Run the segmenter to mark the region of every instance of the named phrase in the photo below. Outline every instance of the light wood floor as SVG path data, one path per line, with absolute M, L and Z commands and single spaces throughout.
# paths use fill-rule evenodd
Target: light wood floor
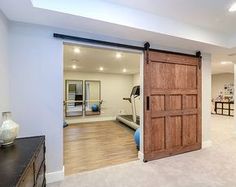
M 127 162 L 137 160 L 137 155 L 138 153 L 133 138 L 134 131 L 116 121 L 109 121 L 105 122 L 87 123 L 76 125 L 70 125 L 64 129 L 64 158 L 65 174 L 69 175 L 84 171 L 93 170 L 95 169 Z

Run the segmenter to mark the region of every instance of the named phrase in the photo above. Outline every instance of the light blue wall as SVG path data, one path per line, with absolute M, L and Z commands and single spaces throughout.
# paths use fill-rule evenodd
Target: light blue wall
M 63 131 L 62 127 L 63 121 L 63 107 L 62 103 L 63 99 L 63 45 L 62 40 L 53 38 L 53 33 L 55 32 L 95 39 L 134 45 L 143 46 L 142 42 L 123 40 L 122 39 L 80 32 L 76 32 L 35 25 L 12 22 L 10 26 L 10 67 L 11 85 L 10 89 L 11 95 L 11 105 L 14 119 L 21 125 L 20 136 L 28 136 L 46 134 L 47 158 L 47 172 L 53 172 L 62 170 L 63 166 Z M 211 72 L 211 62 L 210 55 L 205 55 L 203 59 L 203 101 L 203 137 L 205 142 L 209 139 L 210 113 L 210 90 L 211 84 L 210 80 Z M 166 49 L 183 52 L 190 52 L 188 51 L 178 50 L 165 47 Z M 157 45 L 153 48 L 163 48 Z
M 9 78 L 8 69 L 9 71 L 8 62 L 8 21 L 2 13 L 0 10 L 0 125 L 2 122 L 2 112 L 11 110 L 10 109 L 9 98 Z
M 10 90 L 11 106 L 14 120 L 20 124 L 20 136 L 46 135 L 46 148 L 47 146 L 46 158 L 47 172 L 61 171 L 63 167 L 63 86 L 63 48 L 62 41 L 54 39 L 52 36 L 53 30 L 48 28 L 22 24 L 11 23 L 10 30 L 10 69 L 11 83 Z

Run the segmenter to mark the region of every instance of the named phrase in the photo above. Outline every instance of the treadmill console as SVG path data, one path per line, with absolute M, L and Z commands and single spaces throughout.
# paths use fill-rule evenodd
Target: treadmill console
M 140 86 L 134 86 L 131 93 L 131 97 L 132 95 L 136 96 L 139 96 L 140 94 Z

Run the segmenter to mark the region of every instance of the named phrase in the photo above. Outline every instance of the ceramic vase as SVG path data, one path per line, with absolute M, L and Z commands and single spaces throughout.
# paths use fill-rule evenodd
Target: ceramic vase
M 0 127 L 0 145 L 3 146 L 9 146 L 13 144 L 18 134 L 19 130 L 19 125 L 12 120 L 11 117 L 11 112 L 2 112 L 3 122 L 1 126 Z

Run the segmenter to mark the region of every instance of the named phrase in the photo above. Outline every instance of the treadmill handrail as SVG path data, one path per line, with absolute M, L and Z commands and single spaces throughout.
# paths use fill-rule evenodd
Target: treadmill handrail
M 131 98 L 123 98 L 123 100 L 129 100 L 127 101 L 131 102 Z

